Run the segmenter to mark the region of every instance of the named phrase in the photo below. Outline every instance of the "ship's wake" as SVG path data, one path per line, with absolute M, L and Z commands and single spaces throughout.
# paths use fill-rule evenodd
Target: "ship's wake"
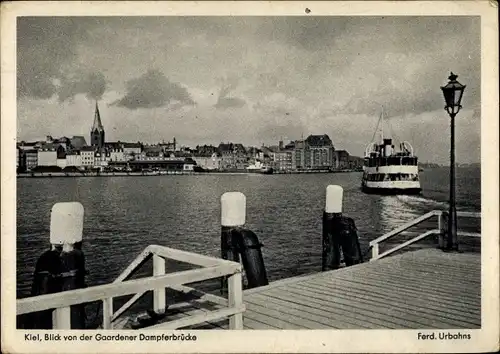
M 397 197 L 402 203 L 419 208 L 426 209 L 442 209 L 448 207 L 448 203 L 446 202 L 422 196 L 399 195 Z

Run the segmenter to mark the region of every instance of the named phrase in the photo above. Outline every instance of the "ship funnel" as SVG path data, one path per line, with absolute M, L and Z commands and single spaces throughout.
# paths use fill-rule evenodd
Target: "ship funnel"
M 391 155 L 392 153 L 392 139 L 384 139 L 384 156 L 387 157 Z

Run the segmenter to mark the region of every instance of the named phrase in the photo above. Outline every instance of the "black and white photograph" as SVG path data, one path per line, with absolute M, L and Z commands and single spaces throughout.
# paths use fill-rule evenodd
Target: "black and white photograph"
M 244 13 L 245 6 L 213 2 L 223 12 L 211 14 L 153 10 L 96 13 L 99 4 L 65 14 L 34 11 L 9 17 L 15 35 L 8 71 L 2 58 L 2 76 L 7 72 L 13 81 L 1 89 L 13 98 L 8 117 L 2 106 L 2 128 L 10 120 L 9 136 L 2 134 L 2 195 L 8 190 L 13 198 L 2 200 L 2 247 L 9 240 L 9 254 L 2 252 L 2 268 L 13 270 L 6 281 L 2 273 L 2 296 L 9 291 L 8 305 L 14 330 L 22 334 L 19 341 L 33 352 L 61 345 L 73 352 L 104 344 L 108 353 L 130 344 L 139 350 L 151 345 L 155 352 L 203 348 L 203 337 L 218 351 L 242 352 L 240 344 L 223 344 L 216 334 L 234 333 L 258 342 L 255 348 L 273 348 L 272 332 L 281 337 L 293 329 L 297 340 L 322 329 L 321 340 L 301 347 L 318 352 L 381 350 L 374 333 L 387 333 L 385 350 L 426 351 L 427 344 L 438 351 L 498 349 L 498 300 L 498 197 L 498 153 L 498 66 L 498 42 L 492 59 L 484 53 L 485 17 L 497 27 L 496 9 L 480 1 L 475 6 L 423 13 L 380 11 L 348 12 L 349 3 L 327 14 L 318 10 L 324 4 L 296 2 L 292 11 Z M 334 341 L 342 341 L 344 330 L 356 330 L 359 335 L 337 347 Z M 13 224 L 7 233 L 3 222 L 7 208 Z M 406 348 L 393 330 L 413 340 Z M 327 330 L 338 337 L 329 343 Z

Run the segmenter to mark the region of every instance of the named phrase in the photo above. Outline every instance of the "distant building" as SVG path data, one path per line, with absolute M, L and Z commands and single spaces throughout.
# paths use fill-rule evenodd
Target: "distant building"
M 70 140 L 70 144 L 72 148 L 72 149 L 79 150 L 87 145 L 85 138 L 82 136 L 73 136 Z
M 126 159 L 129 160 L 135 158 L 136 155 L 140 155 L 143 147 L 141 143 L 137 142 L 138 143 L 125 143 L 127 142 L 123 143 L 123 152 L 125 156 Z
M 334 155 L 335 150 L 332 142 L 328 135 L 325 134 L 321 135 L 310 135 L 304 140 L 299 140 L 294 143 L 294 154 L 293 161 L 295 164 L 295 168 L 300 169 L 328 169 L 333 167 Z
M 215 152 L 216 154 L 218 150 L 217 147 L 210 145 L 205 145 L 201 146 L 197 145 L 194 152 L 193 153 L 194 156 L 201 157 L 211 157 Z
M 221 157 L 221 169 L 231 170 L 232 169 L 244 169 L 248 164 L 247 152 L 242 144 L 222 143 L 218 145 L 217 151 Z
M 90 136 L 90 142 L 91 146 L 95 149 L 100 151 L 104 148 L 105 142 L 105 133 L 104 128 L 102 124 L 99 110 L 97 101 L 96 103 L 95 112 L 93 125 L 91 129 Z
M 210 156 L 193 156 L 192 158 L 196 163 L 198 166 L 204 169 L 209 170 L 219 170 L 221 167 L 222 160 L 220 156 L 215 152 Z
M 72 166 L 81 167 L 82 165 L 82 161 L 81 154 L 79 150 L 74 150 L 72 151 L 67 153 L 66 158 L 66 166 Z
M 145 145 L 141 153 L 141 157 L 163 157 L 164 155 L 164 150 L 161 146 L 157 145 Z
M 81 165 L 86 168 L 92 168 L 95 164 L 95 151 L 93 147 L 85 147 L 80 150 L 81 157 Z
M 293 169 L 294 169 L 293 158 L 294 157 L 293 150 L 281 150 L 273 153 L 273 165 L 275 169 L 282 171 L 289 171 Z
M 46 143 L 39 149 L 38 150 L 38 166 L 56 166 L 57 164 L 58 155 L 58 151 L 56 151 L 56 148 L 53 143 Z
M 118 169 L 118 170 L 129 169 L 132 171 L 155 170 L 174 171 L 193 171 L 196 164 L 196 162 L 190 159 L 183 159 L 171 160 L 151 158 L 147 160 L 137 160 L 125 162 L 111 162 L 107 165 L 111 168 Z
M 38 166 L 38 150 L 34 149 L 30 149 L 32 150 L 25 150 L 23 151 L 23 155 L 21 158 L 22 163 L 27 171 L 29 171 L 34 168 Z
M 345 169 L 350 167 L 349 164 L 349 153 L 345 150 L 336 150 L 334 153 L 334 167 L 338 169 Z
M 28 142 L 22 141 L 16 145 L 21 150 L 32 150 L 37 148 L 41 146 L 41 143 L 37 142 Z

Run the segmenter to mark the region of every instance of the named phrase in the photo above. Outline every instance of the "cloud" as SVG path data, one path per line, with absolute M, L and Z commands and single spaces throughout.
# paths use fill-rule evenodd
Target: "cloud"
M 236 97 L 227 97 L 236 86 L 236 82 L 234 80 L 230 84 L 224 85 L 221 90 L 216 104 L 213 106 L 219 109 L 234 108 L 240 108 L 245 106 L 246 102 L 244 99 Z
M 178 83 L 171 82 L 160 70 L 150 70 L 138 78 L 132 79 L 126 82 L 126 95 L 120 99 L 111 104 L 123 107 L 133 110 L 140 108 L 153 108 L 162 107 L 173 102 L 177 110 L 179 103 L 186 105 L 192 105 L 195 103 L 186 89 Z
M 60 134 L 69 134 L 64 123 L 70 116 L 92 121 L 93 107 L 85 97 L 100 96 L 101 72 L 107 81 L 102 101 L 114 103 L 101 112 L 104 120 L 109 118 L 116 127 L 109 131 L 109 139 L 123 140 L 166 139 L 173 134 L 180 140 L 195 144 L 232 140 L 255 145 L 259 142 L 274 143 L 281 136 L 296 140 L 302 135 L 328 133 L 340 149 L 344 147 L 354 154 L 362 154 L 366 143 L 372 136 L 382 106 L 398 134 L 410 140 L 423 159 L 448 159 L 447 144 L 435 145 L 441 142 L 447 119 L 440 87 L 446 83 L 450 70 L 459 75 L 459 81 L 466 86 L 460 121 L 470 120 L 469 127 L 457 128 L 457 139 L 461 134 L 473 144 L 479 143 L 480 114 L 465 116 L 467 108 L 479 112 L 481 59 L 480 18 L 464 16 L 373 16 L 213 17 L 136 17 L 37 18 L 18 19 L 18 124 L 20 137 L 39 128 L 56 135 L 55 115 L 43 113 L 59 112 Z M 55 95 L 61 100 L 23 99 L 23 96 L 49 98 Z M 457 160 L 477 158 L 464 154 L 457 156 Z M 164 125 L 164 114 L 168 110 L 169 126 Z M 414 129 L 421 130 L 421 137 L 410 134 Z M 136 109 L 162 107 L 156 111 Z M 88 133 L 84 127 L 74 135 Z
M 85 39 L 86 33 L 73 18 L 65 17 L 19 17 L 17 21 L 17 92 L 20 97 L 31 97 L 39 99 L 49 99 L 57 92 L 55 81 L 65 78 L 64 71 L 77 56 L 75 44 Z
M 71 100 L 76 94 L 85 94 L 88 99 L 98 100 L 101 99 L 106 89 L 107 84 L 105 76 L 100 72 L 94 72 L 71 77 L 66 77 L 61 80 L 61 85 L 58 89 L 59 102 L 63 102 L 67 100 Z

